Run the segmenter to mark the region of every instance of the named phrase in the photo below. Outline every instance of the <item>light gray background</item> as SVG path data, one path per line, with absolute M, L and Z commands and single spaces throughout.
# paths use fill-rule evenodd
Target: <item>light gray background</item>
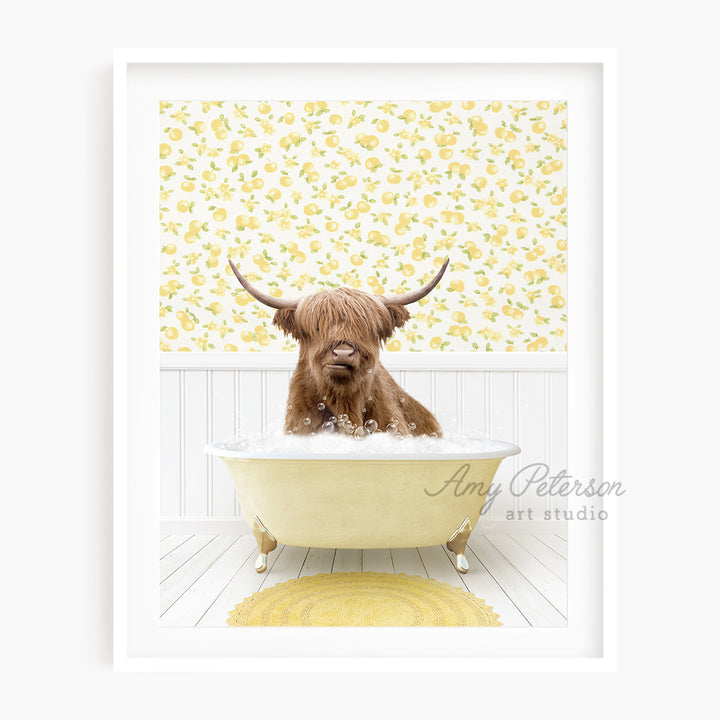
M 710 84 L 718 59 L 709 5 L 691 1 L 679 8 L 649 7 L 645 2 L 548 2 L 415 4 L 378 2 L 341 6 L 337 2 L 245 4 L 220 0 L 206 7 L 194 2 L 101 4 L 41 2 L 14 8 L 3 47 L 2 177 L 2 438 L 3 653 L 6 684 L 1 703 L 17 717 L 192 718 L 254 712 L 272 716 L 325 706 L 352 718 L 413 708 L 419 717 L 449 717 L 467 710 L 500 717 L 562 718 L 685 712 L 706 703 L 714 686 L 711 629 L 716 626 L 708 538 L 717 510 L 717 473 L 699 447 L 715 442 L 717 382 L 712 374 L 718 258 L 716 204 L 718 98 Z M 629 489 L 620 506 L 619 672 L 613 675 L 495 674 L 490 678 L 388 674 L 383 676 L 113 674 L 111 666 L 112 214 L 112 47 L 218 47 L 249 46 L 268 37 L 274 46 L 401 46 L 617 47 L 619 51 L 619 216 L 620 478 Z M 687 475 L 706 480 L 707 490 L 693 500 L 691 515 L 677 515 L 675 500 Z M 688 363 L 702 359 L 694 373 Z

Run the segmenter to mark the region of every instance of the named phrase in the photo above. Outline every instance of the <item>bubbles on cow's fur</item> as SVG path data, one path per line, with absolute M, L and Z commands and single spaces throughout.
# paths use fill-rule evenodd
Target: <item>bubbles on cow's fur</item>
M 354 430 L 353 435 L 356 440 L 361 440 L 365 438 L 369 433 L 363 426 L 359 426 Z
M 287 408 L 288 411 L 293 409 L 293 405 L 288 403 Z
M 368 403 L 372 402 L 373 399 L 371 395 L 369 398 L 368 396 Z
M 323 434 L 330 434 L 335 433 L 336 427 L 334 422 L 326 421 L 328 422 L 323 423 L 321 430 Z
M 364 425 L 369 434 L 376 432 L 378 428 L 378 422 L 373 419 L 367 419 Z
M 319 411 L 323 411 L 325 408 L 325 404 L 321 402 L 319 404 L 318 402 L 317 408 Z
M 408 428 L 410 431 L 414 431 L 416 428 L 416 424 L 411 422 L 408 424 Z
M 365 414 L 367 413 L 367 408 L 362 408 L 362 413 Z
M 309 417 L 305 417 L 307 418 L 304 418 L 303 423 L 305 426 L 309 426 L 311 424 L 311 420 Z
M 327 397 L 328 396 L 322 396 L 322 401 L 326 401 Z

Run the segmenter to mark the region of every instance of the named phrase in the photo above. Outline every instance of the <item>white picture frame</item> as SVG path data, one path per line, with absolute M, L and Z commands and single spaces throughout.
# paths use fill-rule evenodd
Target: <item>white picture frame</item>
M 483 634 L 479 644 L 478 628 L 250 628 L 239 634 L 216 629 L 160 628 L 155 621 L 157 514 L 151 494 L 137 491 L 157 477 L 158 385 L 155 303 L 157 260 L 154 243 L 156 110 L 159 97 L 232 97 L 241 91 L 244 97 L 300 96 L 391 97 L 555 97 L 569 100 L 570 233 L 586 240 L 573 245 L 569 262 L 569 468 L 576 477 L 615 479 L 616 375 L 615 99 L 616 63 L 614 50 L 340 49 L 167 50 L 153 49 L 118 49 L 114 61 L 114 668 L 120 671 L 308 671 L 613 671 L 616 664 L 616 502 L 611 495 L 603 500 L 609 518 L 601 523 L 569 523 L 569 615 L 567 628 L 539 629 L 508 628 Z

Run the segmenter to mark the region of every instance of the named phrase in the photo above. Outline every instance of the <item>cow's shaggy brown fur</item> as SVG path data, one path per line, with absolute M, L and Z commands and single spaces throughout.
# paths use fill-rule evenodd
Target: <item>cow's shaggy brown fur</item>
M 441 428 L 433 414 L 399 387 L 379 361 L 380 348 L 411 316 L 403 305 L 385 304 L 375 296 L 355 289 L 339 288 L 332 290 L 324 290 L 302 297 L 296 308 L 284 308 L 276 311 L 273 323 L 299 342 L 299 360 L 290 385 L 285 431 L 304 435 L 316 432 L 333 417 L 345 415 L 354 428 L 371 419 L 377 422 L 379 431 L 395 428 L 399 434 L 442 436 Z M 340 432 L 350 431 L 339 427 Z

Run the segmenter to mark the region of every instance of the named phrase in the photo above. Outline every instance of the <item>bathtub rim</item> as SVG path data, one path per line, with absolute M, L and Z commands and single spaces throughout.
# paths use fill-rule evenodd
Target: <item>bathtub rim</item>
M 471 437 L 466 439 L 483 443 L 492 443 L 497 446 L 495 449 L 478 452 L 433 453 L 370 453 L 366 454 L 346 453 L 277 453 L 231 450 L 220 446 L 232 441 L 217 441 L 205 444 L 204 451 L 210 455 L 228 459 L 239 459 L 248 460 L 252 459 L 275 460 L 305 460 L 309 461 L 322 460 L 402 461 L 449 460 L 479 460 L 504 458 L 519 454 L 522 449 L 517 445 L 510 442 Z

